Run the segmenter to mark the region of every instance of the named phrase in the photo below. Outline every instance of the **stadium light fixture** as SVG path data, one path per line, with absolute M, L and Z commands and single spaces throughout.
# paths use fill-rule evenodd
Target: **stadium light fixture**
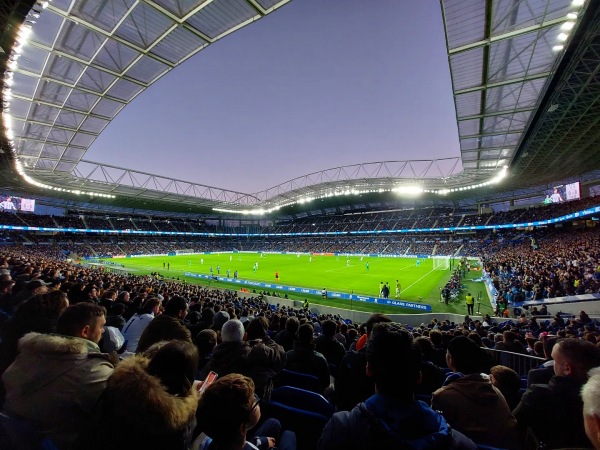
M 573 29 L 575 25 L 575 23 L 571 21 L 566 21 L 568 22 L 564 22 L 561 26 L 560 29 L 565 31 L 569 31 Z
M 585 1 L 586 0 L 572 0 L 571 6 L 576 7 L 580 7 L 584 5 Z
M 566 33 L 561 33 L 557 36 L 557 40 L 563 42 L 565 42 L 568 38 L 568 34 Z
M 556 45 L 552 47 L 552 50 L 556 52 L 561 51 L 565 48 L 564 47 L 563 45 Z

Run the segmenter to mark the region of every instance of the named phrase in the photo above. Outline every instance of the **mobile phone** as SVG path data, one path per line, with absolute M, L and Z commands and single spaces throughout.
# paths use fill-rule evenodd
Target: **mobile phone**
M 210 371 L 200 388 L 198 392 L 201 393 L 209 386 L 218 378 L 218 374 L 214 371 Z

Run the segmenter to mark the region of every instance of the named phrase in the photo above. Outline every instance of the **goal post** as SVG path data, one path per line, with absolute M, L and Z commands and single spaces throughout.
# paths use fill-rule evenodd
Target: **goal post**
M 435 256 L 434 254 L 433 259 L 433 270 L 449 270 L 450 268 L 450 257 L 448 256 Z

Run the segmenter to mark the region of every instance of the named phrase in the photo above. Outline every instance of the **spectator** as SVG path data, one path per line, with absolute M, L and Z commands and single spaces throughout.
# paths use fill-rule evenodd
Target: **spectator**
M 339 366 L 335 382 L 335 401 L 337 409 L 350 411 L 354 406 L 372 396 L 374 392 L 374 384 L 372 378 L 367 376 L 365 371 L 366 359 L 366 347 L 363 345 L 360 350 L 347 352 Z M 375 313 L 370 316 L 365 325 L 366 331 L 365 335 L 369 335 L 375 324 L 391 322 L 390 318 L 383 314 Z
M 155 317 L 159 313 L 161 302 L 158 298 L 150 298 L 145 301 L 137 312 L 131 317 L 122 330 L 127 343 L 126 346 L 126 350 L 130 352 L 135 352 L 137 349 L 139 340 L 144 330 Z
M 261 399 L 255 395 L 253 381 L 248 377 L 238 374 L 229 374 L 218 379 L 205 390 L 199 405 L 197 415 L 200 429 L 208 436 L 202 446 L 202 450 L 215 450 L 219 449 L 238 450 L 258 450 L 257 443 L 261 450 L 276 447 L 280 450 L 296 450 L 296 437 L 291 431 L 284 431 L 279 438 L 281 426 L 277 420 L 269 419 L 261 425 L 253 438 L 247 441 L 247 432 L 257 425 L 261 416 L 260 403 Z
M 213 330 L 208 328 L 199 332 L 195 339 L 195 343 L 198 349 L 199 355 L 199 361 L 198 370 L 201 371 L 211 358 L 214 350 L 217 344 L 217 333 Z
M 299 340 L 294 343 L 293 350 L 287 351 L 286 356 L 285 369 L 312 375 L 318 377 L 321 390 L 322 395 L 325 390 L 330 384 L 330 377 L 328 363 L 324 356 L 320 353 L 315 351 L 315 346 L 313 342 L 313 328 L 312 324 L 306 323 L 301 325 L 298 331 Z
M 175 296 L 170 299 L 165 308 L 164 313 L 153 319 L 144 330 L 140 338 L 136 352 L 141 353 L 145 351 L 154 344 L 161 341 L 176 340 L 183 340 L 191 343 L 192 341 L 190 332 L 183 322 L 188 312 L 188 306 L 186 301 L 183 297 Z
M 600 369 L 596 368 L 591 370 L 589 373 L 589 379 L 582 389 L 584 422 L 586 434 L 596 450 L 600 450 Z
M 589 447 L 590 443 L 585 435 L 583 416 L 583 407 L 580 395 L 581 389 L 587 379 L 587 374 L 592 368 L 600 366 L 600 348 L 587 341 L 575 338 L 568 338 L 559 340 L 553 348 L 552 353 L 555 374 L 547 385 L 541 384 L 534 384 L 530 386 L 523 396 L 514 413 L 520 427 L 524 432 L 529 426 L 538 440 L 551 448 L 560 448 Z
M 501 350 L 510 352 L 514 353 L 527 354 L 527 351 L 523 344 L 516 338 L 518 338 L 517 334 L 511 331 L 504 331 L 502 337 L 503 335 L 503 340 L 497 343 L 496 342 L 495 350 Z
M 416 387 L 419 382 L 421 357 L 420 351 L 413 342 L 412 335 L 397 324 L 389 323 L 377 323 L 373 328 L 366 346 L 367 361 L 365 370 L 374 380 L 376 392 L 363 403 L 357 405 L 350 411 L 336 412 L 324 428 L 317 448 L 321 450 L 342 450 L 410 448 L 421 449 L 437 448 L 442 449 L 473 449 L 477 448 L 468 438 L 450 428 L 443 417 L 423 403 L 413 399 Z M 395 357 L 389 358 L 392 353 Z
M 554 347 L 557 341 L 557 338 L 553 336 L 543 336 L 543 350 L 546 360 L 538 369 L 532 369 L 528 372 L 527 383 L 528 387 L 534 384 L 548 384 L 554 375 L 554 361 L 551 355 Z
M 488 378 L 480 374 L 489 370 L 489 365 L 486 353 L 471 340 L 464 336 L 458 336 L 451 340 L 448 346 L 447 357 L 448 366 L 454 373 L 446 379 L 445 385 L 434 393 L 432 399 L 432 408 L 437 411 L 441 411 L 452 427 L 466 435 L 478 444 L 487 445 L 504 448 L 518 448 L 520 441 L 517 431 L 517 423 L 500 391 L 492 385 Z
M 262 399 L 269 400 L 272 387 L 272 378 L 282 369 L 284 358 L 283 348 L 268 338 L 259 342 L 253 341 L 251 345 L 243 340 L 244 336 L 244 330 L 242 322 L 235 319 L 227 321 L 223 326 L 221 333 L 222 343 L 216 346 L 210 359 L 200 372 L 199 379 L 204 379 L 211 370 L 222 376 L 232 373 L 236 373 L 251 376 L 256 384 L 257 391 Z M 255 333 L 252 326 L 252 322 L 249 326 L 250 332 Z M 253 321 L 261 319 L 256 317 Z
M 518 405 L 520 398 L 521 380 L 517 372 L 507 366 L 497 365 L 490 368 L 490 381 L 502 394 L 506 400 L 511 411 Z
M 299 321 L 297 317 L 293 316 L 287 319 L 285 323 L 285 329 L 279 332 L 275 337 L 275 341 L 283 347 L 286 352 L 292 350 L 294 342 L 298 339 L 298 335 Z
M 56 329 L 56 334 L 48 335 L 29 333 L 22 338 L 19 343 L 20 352 L 15 361 L 4 373 L 3 378 L 6 389 L 6 398 L 4 409 L 10 414 L 31 422 L 41 433 L 50 437 L 61 450 L 77 449 L 78 438 L 88 435 L 91 413 L 106 386 L 107 380 L 113 371 L 113 366 L 97 345 L 103 335 L 105 320 L 105 309 L 99 306 L 85 303 L 68 307 L 59 318 Z
M 315 340 L 315 350 L 323 355 L 329 364 L 333 364 L 337 368 L 345 354 L 345 349 L 339 340 L 334 337 L 337 329 L 337 324 L 331 320 L 325 320 L 322 325 L 322 335 Z
M 108 381 L 108 385 L 99 405 L 92 439 L 87 439 L 93 449 L 131 450 L 137 448 L 147 450 L 187 450 L 191 444 L 193 431 L 196 425 L 196 412 L 199 398 L 197 390 L 192 387 L 197 370 L 198 356 L 196 348 L 191 344 L 183 341 L 159 342 L 145 355 L 137 355 L 120 363 Z

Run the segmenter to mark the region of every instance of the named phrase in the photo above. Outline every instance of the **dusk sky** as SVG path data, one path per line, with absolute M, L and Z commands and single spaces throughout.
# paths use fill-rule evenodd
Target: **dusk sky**
M 170 72 L 140 95 L 116 117 L 90 148 L 85 159 L 247 193 L 258 192 L 295 177 L 338 166 L 367 162 L 451 157 L 459 155 L 458 137 L 440 5 L 438 0 L 405 1 L 381 0 L 296 0 L 277 11 L 213 44 Z

